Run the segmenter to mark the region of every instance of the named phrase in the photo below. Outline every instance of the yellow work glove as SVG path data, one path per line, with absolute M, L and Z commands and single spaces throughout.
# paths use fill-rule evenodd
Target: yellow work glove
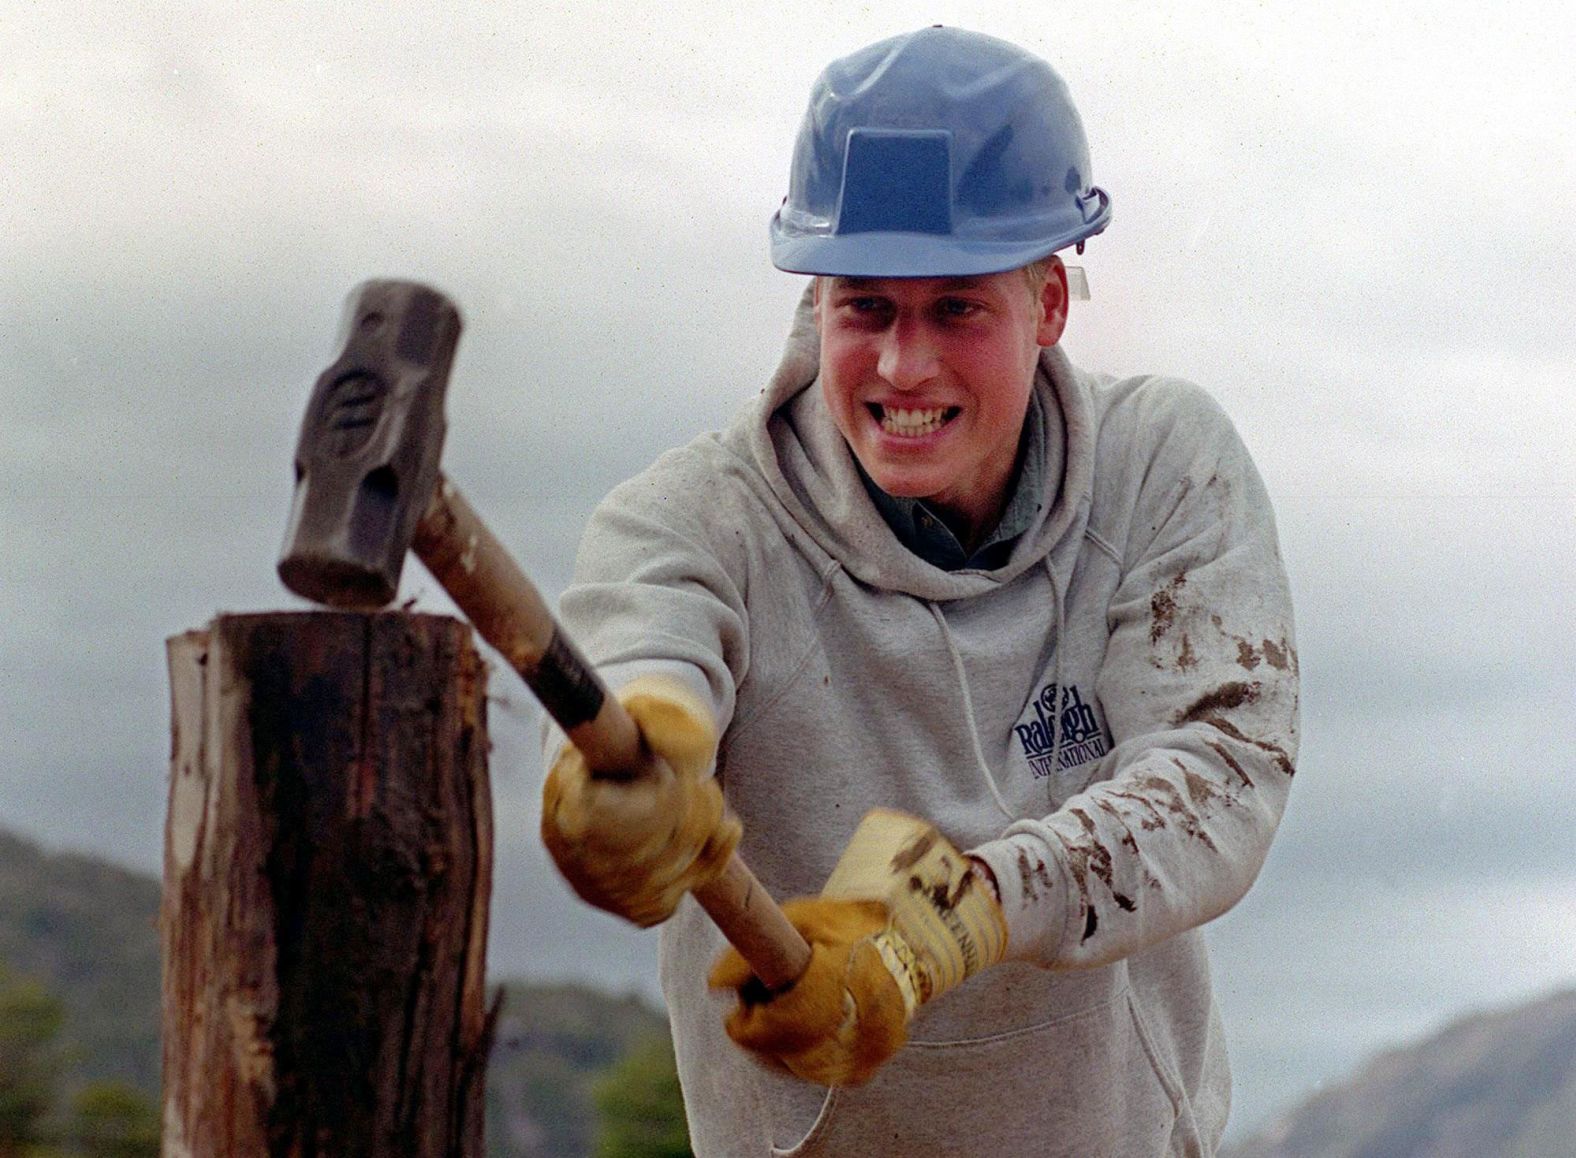
M 728 1014 L 724 1026 L 732 1039 L 763 1061 L 820 1085 L 862 1085 L 902 1046 L 914 1010 L 1003 958 L 1007 939 L 1006 921 L 990 887 L 971 870 L 971 862 L 928 821 L 880 808 L 866 815 L 819 896 L 785 903 L 784 913 L 812 946 L 811 963 L 795 985 L 776 995 L 765 991 L 736 950 L 726 950 L 711 971 L 711 987 L 737 990 L 739 1002 Z
M 682 684 L 658 677 L 640 677 L 616 693 L 653 752 L 667 762 L 660 774 L 624 781 L 593 779 L 579 750 L 567 744 L 550 769 L 543 789 L 542 838 L 558 867 L 578 895 L 594 905 L 647 928 L 668 918 L 684 894 L 720 873 L 742 836 L 739 821 L 725 810 L 721 788 L 709 772 L 717 744 L 711 711 Z

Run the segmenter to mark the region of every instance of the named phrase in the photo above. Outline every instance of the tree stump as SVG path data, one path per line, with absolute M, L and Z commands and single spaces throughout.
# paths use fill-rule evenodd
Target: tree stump
M 492 841 L 484 667 L 466 625 L 445 616 L 324 612 L 224 616 L 167 642 L 172 698 L 172 760 L 161 920 L 163 959 L 163 1153 L 169 1158 L 410 1156 L 414 1158 L 482 1158 L 483 1093 L 490 1028 L 484 990 Z

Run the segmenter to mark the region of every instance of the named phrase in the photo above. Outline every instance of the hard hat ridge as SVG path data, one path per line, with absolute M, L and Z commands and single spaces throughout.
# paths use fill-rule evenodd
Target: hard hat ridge
M 1102 231 L 1110 217 L 1109 197 L 1090 182 L 1088 154 L 1081 121 L 1061 79 L 1044 60 L 996 37 L 934 26 L 871 45 L 830 64 L 817 80 L 796 142 L 788 195 L 771 225 L 772 259 L 779 268 L 795 272 L 860 276 L 938 276 L 988 273 L 1022 266 Z

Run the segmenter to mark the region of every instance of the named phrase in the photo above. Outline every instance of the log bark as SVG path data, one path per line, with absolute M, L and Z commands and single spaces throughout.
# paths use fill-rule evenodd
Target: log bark
M 491 1038 L 484 989 L 492 840 L 484 666 L 463 623 L 445 617 L 401 614 L 279 613 L 229 616 L 168 641 L 172 702 L 172 760 L 161 920 L 163 951 L 163 1152 L 168 1158 L 382 1156 L 481 1158 L 485 1061 Z

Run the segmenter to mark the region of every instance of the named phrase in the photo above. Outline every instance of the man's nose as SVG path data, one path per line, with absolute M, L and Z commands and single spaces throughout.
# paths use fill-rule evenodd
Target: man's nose
M 876 372 L 895 389 L 910 390 L 924 384 L 936 375 L 939 363 L 934 343 L 921 326 L 900 321 L 891 326 L 883 333 Z

